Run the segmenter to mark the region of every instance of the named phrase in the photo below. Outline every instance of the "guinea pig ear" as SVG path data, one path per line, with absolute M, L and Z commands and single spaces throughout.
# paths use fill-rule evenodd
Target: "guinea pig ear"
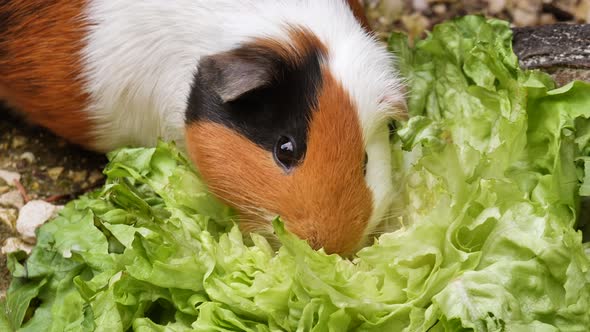
M 228 52 L 204 57 L 200 60 L 197 74 L 202 83 L 218 95 L 224 103 L 234 101 L 244 94 L 271 82 L 273 73 L 271 60 L 259 54 L 252 54 L 241 52 Z

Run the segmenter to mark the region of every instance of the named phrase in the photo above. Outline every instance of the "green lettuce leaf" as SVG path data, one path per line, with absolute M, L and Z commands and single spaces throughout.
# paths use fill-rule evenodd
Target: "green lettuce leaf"
M 38 229 L 38 243 L 26 261 L 19 253 L 8 256 L 13 279 L 0 315 L 0 328 L 24 331 L 504 331 L 587 331 L 590 324 L 590 251 L 576 225 L 582 197 L 590 195 L 590 85 L 578 81 L 557 89 L 549 76 L 537 71 L 522 71 L 511 48 L 511 32 L 506 22 L 469 16 L 438 25 L 427 38 L 410 47 L 404 35 L 392 34 L 388 46 L 398 57 L 397 65 L 408 82 L 409 121 L 401 124 L 392 146 L 395 172 L 390 180 L 399 185 L 400 228 L 384 234 L 350 260 L 311 249 L 307 244 L 286 231 L 279 218 L 272 224 L 282 245 L 276 252 L 261 235 L 242 235 L 233 221 L 234 212 L 211 196 L 187 159 L 172 143 L 161 142 L 156 148 L 121 149 L 110 154 L 105 187 L 69 203 L 57 218 Z

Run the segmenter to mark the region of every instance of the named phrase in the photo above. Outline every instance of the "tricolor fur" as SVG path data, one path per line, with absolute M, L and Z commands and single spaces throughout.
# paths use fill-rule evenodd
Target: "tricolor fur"
M 389 120 L 403 115 L 401 86 L 390 55 L 361 25 L 346 1 L 336 0 L 214 0 L 149 0 L 59 0 L 30 5 L 30 1 L 13 1 L 0 5 L 0 95 L 25 112 L 33 120 L 78 143 L 99 151 L 106 151 L 126 145 L 154 145 L 158 137 L 181 142 L 214 192 L 242 212 L 244 230 L 268 229 L 270 217 L 282 215 L 291 231 L 330 252 L 350 253 L 359 247 L 387 211 L 394 188 L 390 181 Z M 272 151 L 278 136 L 292 137 L 299 150 L 297 166 L 290 170 L 278 167 Z

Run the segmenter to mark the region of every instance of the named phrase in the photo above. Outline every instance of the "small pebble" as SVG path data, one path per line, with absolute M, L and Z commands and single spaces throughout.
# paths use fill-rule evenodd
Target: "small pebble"
M 14 136 L 12 140 L 12 148 L 19 148 L 23 146 L 27 143 L 27 141 L 26 137 L 22 136 Z
M 580 21 L 583 22 L 590 23 L 590 1 L 586 0 L 587 1 L 580 1 L 574 13 L 576 18 Z
M 71 171 L 71 169 L 68 173 L 68 177 L 73 181 L 77 183 L 79 183 L 85 181 L 88 175 L 88 173 L 86 170 L 78 171 Z
M 386 25 L 390 24 L 396 20 L 400 18 L 404 11 L 404 1 L 394 0 L 382 0 L 379 5 L 378 13 L 381 15 L 378 20 L 382 24 Z
M 432 11 L 437 15 L 442 15 L 446 13 L 447 9 L 445 4 L 435 4 L 434 6 L 433 4 Z
M 534 25 L 538 22 L 538 17 L 536 12 L 523 9 L 519 8 L 515 8 L 512 13 L 513 15 L 513 19 L 515 24 L 519 26 L 529 26 Z
M 0 206 L 12 207 L 18 209 L 22 208 L 24 204 L 24 200 L 21 194 L 18 190 L 14 190 L 1 194 L 0 197 Z
M 0 179 L 2 179 L 6 184 L 11 185 L 16 181 L 20 181 L 21 175 L 18 173 L 0 169 Z
M 427 0 L 412 0 L 412 4 L 414 9 L 421 12 L 425 11 L 428 9 L 429 5 Z
M 511 7 L 523 9 L 532 12 L 540 12 L 541 8 L 542 8 L 543 2 L 542 0 L 523 0 L 519 1 L 511 1 L 509 8 L 510 7 Z
M 33 246 L 29 244 L 26 243 L 20 239 L 15 237 L 10 237 L 5 240 L 4 244 L 0 250 L 2 254 L 6 254 L 21 251 L 23 251 L 29 254 L 31 253 Z
M 96 183 L 104 178 L 104 175 L 100 172 L 95 170 L 93 171 L 92 171 L 88 178 L 88 182 L 91 184 L 95 184 Z
M 60 205 L 59 207 L 41 200 L 33 200 L 24 205 L 20 211 L 16 224 L 17 231 L 21 234 L 24 241 L 31 243 L 35 243 L 36 239 L 36 235 L 35 233 L 36 229 L 58 214 L 56 213 L 61 209 Z
M 506 5 L 506 0 L 488 0 L 488 9 L 490 13 L 495 14 L 500 12 L 505 9 Z
M 421 14 L 415 13 L 416 14 L 402 16 L 401 20 L 405 28 L 408 32 L 409 39 L 413 39 L 421 35 L 425 30 L 428 25 L 428 20 L 425 16 Z
M 64 167 L 59 166 L 57 167 L 53 167 L 48 169 L 47 172 L 48 176 L 54 181 L 58 179 L 62 173 L 64 169 Z
M 556 23 L 556 21 L 555 17 L 551 14 L 545 13 L 546 14 L 542 14 L 539 19 L 539 23 L 544 25 L 548 24 L 552 24 Z
M 10 191 L 10 187 L 6 185 L 0 185 L 0 194 L 3 194 L 9 191 Z
M 34 163 L 35 159 L 35 155 L 32 152 L 28 151 L 21 154 L 20 158 L 21 160 L 25 160 L 30 164 Z
M 11 208 L 4 208 L 0 207 L 0 222 L 4 224 L 10 228 L 12 230 L 14 230 L 16 223 L 18 213 L 17 209 Z

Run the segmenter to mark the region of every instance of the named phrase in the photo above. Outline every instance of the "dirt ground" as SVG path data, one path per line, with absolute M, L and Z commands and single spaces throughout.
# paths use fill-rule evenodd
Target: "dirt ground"
M 62 204 L 102 184 L 103 178 L 101 171 L 107 159 L 103 156 L 84 151 L 56 137 L 47 131 L 30 125 L 4 107 L 0 105 L 0 171 L 7 171 L 20 174 L 20 181 L 7 183 L 0 177 L 0 245 L 9 237 L 16 235 L 15 225 L 21 203 L 17 204 L 8 200 L 3 201 L 1 195 L 18 192 L 22 200 L 41 199 L 57 204 Z M 516 26 L 530 26 L 553 23 L 560 21 L 584 23 L 590 21 L 590 0 L 564 0 L 560 1 L 540 0 L 471 0 L 465 1 L 439 0 L 364 0 L 364 4 L 373 28 L 384 38 L 393 30 L 405 31 L 412 37 L 423 36 L 433 25 L 453 17 L 468 14 L 479 13 L 508 20 Z M 9 274 L 6 268 L 4 255 L 0 255 L 0 297 L 9 283 Z
M 590 0 L 467 0 L 463 1 L 453 0 L 364 0 L 368 15 L 373 27 L 384 37 L 391 31 L 396 30 L 406 31 L 411 37 L 421 36 L 434 25 L 450 18 L 470 14 L 481 14 L 510 21 L 516 27 L 541 25 L 559 22 L 586 23 L 590 21 Z

